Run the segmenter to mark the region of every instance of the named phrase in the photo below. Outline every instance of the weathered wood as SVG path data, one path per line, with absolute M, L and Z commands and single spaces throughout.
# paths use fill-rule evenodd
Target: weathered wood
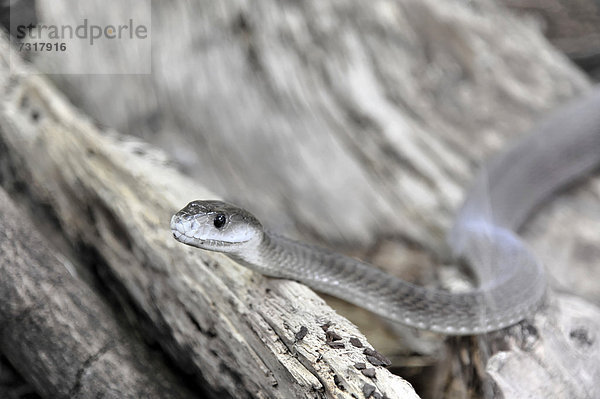
M 10 75 L 8 69 L 9 44 L 3 40 L 0 44 L 0 90 L 5 93 L 0 111 L 1 137 L 21 178 L 38 200 L 48 202 L 54 211 L 66 235 L 72 240 L 95 248 L 104 259 L 116 281 L 121 285 L 142 314 L 152 321 L 153 334 L 176 362 L 203 383 L 207 390 L 237 398 L 260 397 L 267 398 L 324 397 L 347 398 L 363 396 L 363 390 L 372 385 L 374 391 L 392 398 L 417 397 L 410 385 L 382 367 L 376 367 L 376 378 L 370 378 L 353 366 L 357 362 L 368 362 L 363 348 L 356 348 L 348 342 L 353 336 L 370 348 L 363 335 L 345 319 L 339 316 L 309 289 L 293 282 L 266 279 L 239 266 L 223 257 L 184 247 L 172 238 L 168 227 L 171 214 L 192 198 L 214 197 L 211 193 L 177 173 L 159 153 L 140 142 L 109 132 L 100 133 L 88 120 L 78 113 L 41 77 L 27 74 L 23 66 L 20 75 Z M 328 322 L 342 338 L 343 348 L 329 346 L 322 325 Z M 296 335 L 304 327 L 308 330 L 305 337 L 296 340 Z
M 87 398 L 91 397 L 124 398 L 156 397 L 177 399 L 196 397 L 186 390 L 167 367 L 151 355 L 145 347 L 119 326 L 111 311 L 92 290 L 68 270 L 68 261 L 57 257 L 23 211 L 19 211 L 0 187 L 0 299 L 0 349 L 23 376 L 27 378 L 41 395 L 50 398 Z
M 600 78 L 600 6 L 595 0 L 580 0 L 576 1 L 564 0 L 501 0 L 503 4 L 535 20 L 540 25 L 543 32 L 552 43 L 596 78 Z
M 537 313 L 531 325 L 523 325 L 512 328 L 502 342 L 508 345 L 506 349 L 492 356 L 487 365 L 487 369 L 505 398 L 524 398 L 526 393 L 528 397 L 543 398 L 547 397 L 568 399 L 573 398 L 595 398 L 600 396 L 600 367 L 597 362 L 600 357 L 600 344 L 598 334 L 600 330 L 600 309 L 597 305 L 574 296 L 563 293 L 553 293 L 548 309 Z
M 256 7 L 242 3 L 188 2 L 175 8 L 164 2 L 155 2 L 153 26 L 153 75 L 130 77 L 53 77 L 73 100 L 101 123 L 140 134 L 164 145 L 203 185 L 252 210 L 271 228 L 333 242 L 354 243 L 390 267 L 412 267 L 415 279 L 431 283 L 433 271 L 423 273 L 424 266 L 445 261 L 443 236 L 477 165 L 526 130 L 545 111 L 588 88 L 588 80 L 551 47 L 535 29 L 489 1 L 413 0 L 368 2 L 349 0 L 330 3 L 317 0 L 299 3 L 264 0 Z M 566 351 L 561 357 L 579 353 L 568 324 L 545 328 L 537 323 L 565 321 L 563 303 L 570 299 L 554 292 L 549 306 L 532 322 L 538 337 L 532 351 L 526 351 L 528 329 L 522 326 L 488 337 L 482 348 L 452 353 L 447 370 L 466 364 L 483 378 L 485 357 L 498 353 L 489 364 L 497 388 L 509 397 L 527 397 L 536 385 L 530 381 L 549 374 L 555 378 L 541 382 L 547 392 L 570 392 L 565 383 L 595 387 L 600 379 L 596 363 L 585 363 L 588 381 L 573 374 L 558 361 L 556 343 Z M 524 232 L 551 272 L 553 285 L 597 301 L 600 295 L 597 264 L 598 179 L 594 179 L 584 187 L 551 203 Z M 43 11 L 49 20 L 77 22 L 79 9 L 59 0 Z M 85 2 L 107 20 L 122 12 L 135 13 L 135 6 L 124 1 L 109 9 L 102 3 Z M 110 56 L 91 53 L 81 46 L 81 62 L 110 62 Z M 461 383 L 462 376 L 451 376 L 435 395 Z M 578 307 L 594 321 L 594 305 L 578 300 Z M 508 370 L 520 370 L 522 379 L 511 378 Z M 533 372 L 532 361 L 539 362 L 541 373 Z M 471 386 L 457 387 L 470 394 Z M 591 393 L 588 388 L 573 393 Z

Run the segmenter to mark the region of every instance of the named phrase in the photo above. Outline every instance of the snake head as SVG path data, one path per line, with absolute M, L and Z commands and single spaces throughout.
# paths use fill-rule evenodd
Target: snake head
M 220 201 L 208 200 L 197 200 L 189 203 L 172 217 L 170 226 L 175 239 L 185 244 L 207 250 L 230 253 L 234 253 L 250 245 L 258 243 L 263 235 L 263 228 L 259 221 L 251 214 L 243 209 Z

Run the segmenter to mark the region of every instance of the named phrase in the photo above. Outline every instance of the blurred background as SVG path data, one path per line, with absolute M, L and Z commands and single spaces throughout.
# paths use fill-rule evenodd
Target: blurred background
M 380 0 L 365 3 L 359 0 L 283 2 L 270 0 L 252 3 L 233 1 L 151 1 L 151 52 L 146 59 L 125 45 L 89 52 L 85 41 L 69 42 L 69 58 L 40 52 L 23 55 L 100 127 L 139 137 L 166 151 L 180 170 L 222 198 L 251 210 L 270 230 L 324 245 L 368 261 L 421 285 L 438 285 L 454 273 L 448 262 L 444 236 L 478 166 L 512 139 L 527 132 L 533 123 L 556 106 L 586 90 L 594 79 L 600 79 L 600 5 L 595 0 L 497 0 L 460 1 Z M 6 0 L 1 2 L 1 23 L 7 31 L 20 18 L 46 24 L 77 24 L 83 14 L 107 23 L 126 16 L 146 15 L 148 2 L 124 1 L 115 2 L 62 0 Z M 423 370 L 438 365 L 439 342 L 399 344 L 394 329 L 366 313 L 329 298 L 339 310 L 357 324 L 375 346 L 393 360 L 397 371 L 420 389 Z M 99 70 L 105 73 L 84 74 L 64 73 L 75 65 L 82 70 Z M 137 68 L 149 68 L 150 73 L 130 73 Z M 597 288 L 588 286 L 589 295 L 598 295 Z M 4 382 L 16 379 L 3 371 Z

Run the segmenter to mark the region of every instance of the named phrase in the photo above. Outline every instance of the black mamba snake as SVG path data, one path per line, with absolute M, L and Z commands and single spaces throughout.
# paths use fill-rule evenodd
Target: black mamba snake
M 294 241 L 265 231 L 259 221 L 246 210 L 218 201 L 193 201 L 172 217 L 171 226 L 175 238 L 180 242 L 203 249 L 225 253 L 239 263 L 268 276 L 296 280 L 317 290 L 343 299 L 392 320 L 415 327 L 453 335 L 477 334 L 499 329 L 516 323 L 533 313 L 545 297 L 546 285 L 544 268 L 515 232 L 535 206 L 559 188 L 592 171 L 600 162 L 600 88 L 563 108 L 537 127 L 533 134 L 521 140 L 490 162 L 480 173 L 455 221 L 448 240 L 453 253 L 467 260 L 478 278 L 479 287 L 463 294 L 419 287 L 392 276 L 364 262 L 321 248 Z

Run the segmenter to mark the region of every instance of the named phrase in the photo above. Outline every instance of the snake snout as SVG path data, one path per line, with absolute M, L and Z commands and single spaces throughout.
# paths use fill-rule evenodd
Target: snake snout
M 176 214 L 171 218 L 170 227 L 171 230 L 175 239 L 181 241 L 181 237 L 186 235 L 186 224 L 184 219 L 178 214 Z
M 183 233 L 184 232 L 180 231 L 182 227 L 181 218 L 177 213 L 176 215 L 172 216 L 170 223 L 170 227 L 174 234 L 175 234 L 175 232 Z

